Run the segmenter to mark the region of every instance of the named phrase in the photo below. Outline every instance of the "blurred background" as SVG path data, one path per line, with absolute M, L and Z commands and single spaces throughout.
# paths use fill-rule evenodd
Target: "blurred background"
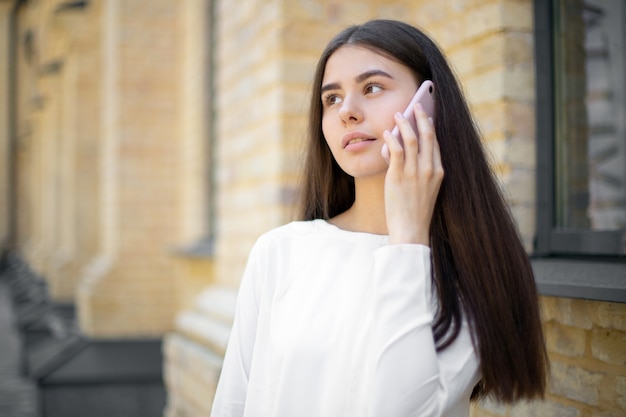
M 626 415 L 626 270 L 624 262 L 626 213 L 625 34 L 626 9 L 623 0 L 411 0 L 329 1 L 325 0 L 0 0 L 0 416 L 39 416 L 193 417 L 208 416 L 232 320 L 238 284 L 251 246 L 261 233 L 293 219 L 311 83 L 317 58 L 331 37 L 346 26 L 375 18 L 395 18 L 421 27 L 439 43 L 458 74 L 482 133 L 486 147 L 536 271 L 552 368 L 547 400 L 510 407 L 485 401 L 473 407 L 473 417 L 557 416 L 600 417 Z

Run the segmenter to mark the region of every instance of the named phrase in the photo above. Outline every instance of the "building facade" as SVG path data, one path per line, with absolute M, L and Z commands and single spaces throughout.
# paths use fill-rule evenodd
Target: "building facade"
M 626 266 L 624 258 L 626 217 L 626 159 L 624 57 L 626 11 L 622 1 L 458 0 L 454 1 L 208 0 L 41 0 L 19 1 L 0 0 L 0 63 L 0 239 L 4 253 L 17 253 L 47 281 L 54 301 L 76 304 L 81 331 L 93 338 L 163 337 L 165 381 L 168 393 L 165 417 L 208 416 L 230 328 L 238 284 L 251 246 L 261 233 L 293 219 L 311 83 L 318 55 L 331 37 L 348 25 L 376 18 L 398 19 L 420 26 L 440 44 L 458 74 L 537 275 L 552 375 L 545 401 L 511 407 L 483 401 L 472 410 L 474 416 L 508 417 L 533 416 L 609 417 L 626 414 Z

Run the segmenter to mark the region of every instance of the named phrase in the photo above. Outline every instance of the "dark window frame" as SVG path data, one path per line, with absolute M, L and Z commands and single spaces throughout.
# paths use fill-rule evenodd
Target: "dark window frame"
M 622 231 L 565 230 L 556 228 L 555 209 L 556 190 L 555 185 L 555 90 L 554 67 L 555 63 L 554 26 L 555 6 L 558 0 L 534 0 L 534 35 L 536 82 L 536 148 L 537 152 L 536 183 L 537 188 L 536 239 L 531 261 L 535 272 L 539 292 L 543 295 L 621 302 L 626 302 L 626 234 Z

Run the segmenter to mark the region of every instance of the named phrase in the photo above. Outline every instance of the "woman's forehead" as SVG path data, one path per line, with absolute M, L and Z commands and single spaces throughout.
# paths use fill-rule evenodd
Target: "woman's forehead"
M 380 53 L 368 48 L 356 45 L 344 45 L 336 50 L 329 58 L 326 63 L 323 80 L 322 84 L 329 82 L 337 82 L 335 78 L 354 77 L 362 73 L 373 70 L 378 69 L 391 73 L 411 73 L 408 67 L 396 61 L 391 59 Z

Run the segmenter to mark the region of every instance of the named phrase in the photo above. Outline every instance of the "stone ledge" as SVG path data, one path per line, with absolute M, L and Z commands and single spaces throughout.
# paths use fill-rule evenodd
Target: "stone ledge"
M 177 331 L 181 334 L 223 356 L 225 352 L 231 330 L 230 326 L 206 316 L 192 311 L 182 313 L 177 317 L 176 324 Z
M 531 262 L 540 294 L 550 296 L 626 303 L 626 263 L 622 261 L 611 262 L 600 260 L 593 260 L 554 258 L 534 258 Z
M 230 334 L 235 312 L 237 296 L 237 291 L 231 288 L 219 286 L 210 286 L 199 295 L 193 309 L 181 312 L 176 319 L 176 331 L 194 341 L 210 349 L 218 355 L 224 355 Z
M 228 287 L 212 286 L 201 293 L 196 302 L 195 309 L 199 312 L 213 318 L 217 319 L 222 322 L 231 326 L 234 318 L 237 298 L 237 290 Z
M 164 339 L 164 353 L 165 357 L 164 372 L 164 380 L 168 393 L 168 400 L 164 412 L 165 417 L 200 416 L 209 415 L 222 366 L 222 358 L 204 346 L 177 333 L 169 333 Z
M 179 248 L 175 250 L 175 254 L 176 254 L 182 257 L 195 258 L 205 258 L 210 259 L 215 256 L 215 240 L 211 237 L 208 237 L 195 241 L 188 245 Z

